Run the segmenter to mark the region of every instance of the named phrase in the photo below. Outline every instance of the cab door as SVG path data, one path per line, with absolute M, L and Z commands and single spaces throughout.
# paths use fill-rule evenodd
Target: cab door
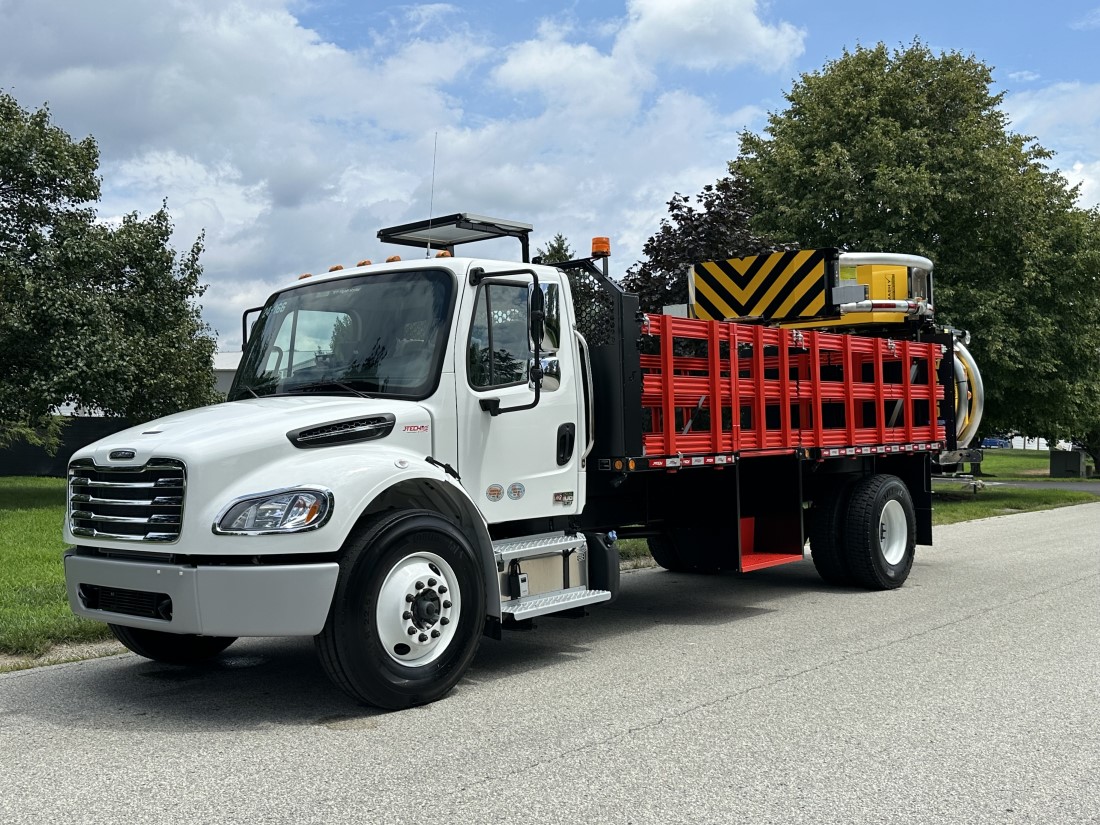
M 529 274 L 508 274 L 494 277 L 491 272 L 466 295 L 456 342 L 455 372 L 459 437 L 459 472 L 463 484 L 490 523 L 575 514 L 580 503 L 580 466 L 584 448 L 579 420 L 578 387 L 567 304 L 558 273 L 545 269 L 540 284 L 546 320 L 540 358 L 544 373 L 537 405 L 530 407 L 536 396 L 529 377 L 534 355 L 529 333 L 533 279 Z

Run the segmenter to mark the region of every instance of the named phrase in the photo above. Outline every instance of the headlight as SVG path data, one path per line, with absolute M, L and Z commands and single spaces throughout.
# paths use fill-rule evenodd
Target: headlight
M 291 533 L 316 529 L 324 525 L 331 515 L 333 503 L 332 493 L 324 489 L 295 489 L 272 491 L 238 499 L 222 510 L 212 528 L 218 534 L 257 535 L 276 533 Z

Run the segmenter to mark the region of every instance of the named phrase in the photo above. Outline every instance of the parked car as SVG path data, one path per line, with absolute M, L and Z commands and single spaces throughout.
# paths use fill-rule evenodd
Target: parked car
M 981 442 L 981 448 L 985 449 L 1006 448 L 1011 448 L 1011 441 L 1006 438 L 998 436 L 989 437 L 983 438 Z

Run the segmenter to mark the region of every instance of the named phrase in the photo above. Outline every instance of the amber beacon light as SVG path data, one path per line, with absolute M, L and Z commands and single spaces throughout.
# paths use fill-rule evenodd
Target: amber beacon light
M 610 241 L 608 237 L 595 237 L 592 239 L 591 254 L 593 258 L 605 258 L 610 256 Z

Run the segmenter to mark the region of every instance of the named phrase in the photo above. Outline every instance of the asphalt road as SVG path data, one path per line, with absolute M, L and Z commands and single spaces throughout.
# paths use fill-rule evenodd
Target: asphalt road
M 935 548 L 922 548 L 907 586 L 889 594 L 825 588 L 808 562 L 748 576 L 694 577 L 647 570 L 627 574 L 621 600 L 583 620 L 542 619 L 537 631 L 484 642 L 470 675 L 445 701 L 389 715 L 358 706 L 328 684 L 315 662 L 310 641 L 251 640 L 232 647 L 220 663 L 197 671 L 158 665 L 127 655 L 0 676 L 0 823 L 487 823 L 492 822 L 745 823 L 1065 823 L 1100 822 L 1100 503 L 937 528 Z

